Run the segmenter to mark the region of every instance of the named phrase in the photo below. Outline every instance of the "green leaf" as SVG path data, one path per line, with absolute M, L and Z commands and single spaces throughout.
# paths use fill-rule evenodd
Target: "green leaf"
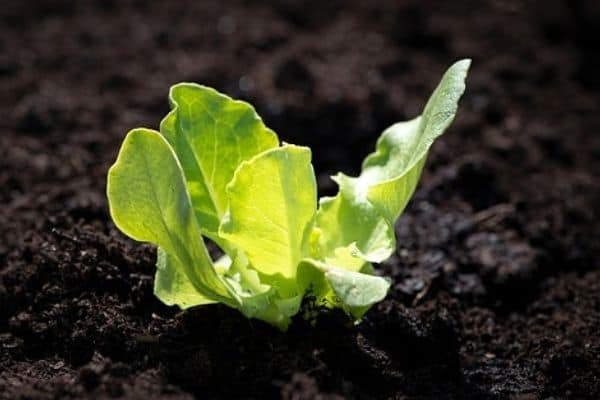
M 267 128 L 252 106 L 245 102 L 233 99 L 211 88 L 191 83 L 180 83 L 171 88 L 169 97 L 172 105 L 172 110 L 161 123 L 160 131 L 174 149 L 183 168 L 192 202 L 202 232 L 213 240 L 218 241 L 217 231 L 221 220 L 227 209 L 228 201 L 225 189 L 233 177 L 235 171 L 241 163 L 268 149 L 278 147 L 278 138 L 274 132 Z
M 220 237 L 242 249 L 255 269 L 267 276 L 277 276 L 290 280 L 295 278 L 297 265 L 308 248 L 308 238 L 316 210 L 316 185 L 309 148 L 290 145 L 285 146 L 267 151 L 240 165 L 227 189 L 229 204 L 229 212 L 223 220 L 220 230 Z
M 316 219 L 318 242 L 316 256 L 334 265 L 342 265 L 349 269 L 356 271 L 360 270 L 366 262 L 379 262 L 389 257 L 394 247 L 394 232 L 392 227 L 386 220 L 382 218 L 375 207 L 356 191 L 356 186 L 351 183 L 353 179 L 339 173 L 335 178 L 341 189 L 336 197 L 322 198 Z
M 245 254 L 241 251 L 236 251 L 233 256 L 233 260 L 227 256 L 229 263 L 225 266 L 224 274 L 224 278 L 231 282 L 231 286 L 235 289 L 241 299 L 246 299 L 265 294 L 271 290 L 270 286 L 262 282 L 257 271 L 252 268 Z
M 378 141 L 376 151 L 365 158 L 361 174 L 355 178 L 339 174 L 334 177 L 340 188 L 339 193 L 333 198 L 322 199 L 317 215 L 316 232 L 318 239 L 315 253 L 327 261 L 337 265 L 345 265 L 338 255 L 352 253 L 356 258 L 373 262 L 379 262 L 389 257 L 395 249 L 393 226 L 414 192 L 420 176 L 429 149 L 434 140 L 441 135 L 453 120 L 458 106 L 458 101 L 466 88 L 464 82 L 471 60 L 461 60 L 450 67 L 428 101 L 422 115 L 412 120 L 395 124 L 386 129 Z M 355 270 L 358 260 L 350 269 Z M 348 250 L 340 252 L 339 248 Z
M 368 307 L 380 301 L 385 297 L 390 286 L 390 280 L 385 278 L 346 270 L 339 268 L 331 268 L 325 275 L 328 282 L 329 282 L 336 294 L 344 304 L 350 307 Z
M 324 301 L 327 306 L 340 306 L 350 313 L 354 318 L 358 319 L 374 304 L 384 299 L 389 289 L 391 282 L 389 278 L 374 276 L 369 274 L 352 271 L 312 259 L 304 259 L 301 265 L 304 273 L 311 277 L 311 281 L 313 285 L 311 289 L 320 301 Z M 323 279 L 318 276 L 322 274 Z M 307 267 L 311 266 L 312 270 Z
M 185 268 L 179 264 L 178 258 L 168 256 L 166 252 L 159 247 L 157 250 L 157 270 L 155 275 L 154 288 L 154 293 L 165 305 L 176 305 L 182 309 L 186 309 L 193 306 L 216 303 L 216 301 L 204 296 L 197 290 L 184 272 Z
M 291 317 L 297 313 L 303 296 L 302 292 L 291 297 L 285 298 L 279 298 L 278 294 L 272 287 L 261 282 L 260 277 L 256 270 L 252 269 L 248 261 L 242 252 L 237 252 L 233 262 L 228 268 L 224 278 L 229 282 L 231 287 L 235 290 L 241 300 L 239 309 L 245 316 L 262 320 L 271 324 L 282 330 L 286 330 L 291 321 Z
M 426 152 L 413 162 L 410 147 L 424 139 L 423 134 L 418 132 L 419 126 L 423 118 L 419 117 L 410 121 L 395 124 L 384 131 L 377 144 L 377 150 L 365 159 L 361 175 L 353 182 L 360 196 L 369 201 L 392 227 L 412 196 L 421 174 L 422 169 L 426 160 Z
M 378 142 L 376 152 L 368 156 L 363 163 L 363 170 L 358 179 L 360 188 L 367 191 L 367 198 L 382 214 L 392 225 L 403 210 L 415 189 L 429 149 L 436 138 L 442 135 L 454 119 L 458 108 L 458 102 L 465 89 L 465 81 L 470 64 L 470 60 L 461 60 L 450 67 L 428 101 L 421 116 L 411 121 L 393 125 L 384 132 Z
M 134 129 L 127 134 L 115 163 L 108 172 L 107 191 L 110 213 L 117 227 L 128 236 L 138 241 L 149 242 L 161 247 L 171 257 L 175 257 L 183 271 L 198 292 L 208 299 L 234 305 L 233 301 L 221 279 L 216 273 L 202 240 L 186 188 L 181 168 L 170 146 L 158 132 L 147 129 Z

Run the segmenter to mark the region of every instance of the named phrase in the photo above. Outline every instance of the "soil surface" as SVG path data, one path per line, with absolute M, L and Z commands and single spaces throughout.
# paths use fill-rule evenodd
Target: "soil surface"
M 0 399 L 108 398 L 461 399 L 600 399 L 600 240 L 599 235 L 600 105 L 600 12 L 595 1 L 449 1 L 212 1 L 11 1 L 0 6 L 0 349 Z M 223 306 L 208 306 L 183 312 L 163 305 L 152 295 L 155 249 L 126 239 L 109 220 L 105 195 L 105 175 L 127 130 L 140 126 L 156 127 L 168 108 L 168 86 L 178 81 L 196 81 L 251 101 L 283 141 L 312 146 L 321 195 L 336 190 L 328 175 L 340 170 L 354 174 L 382 130 L 394 122 L 415 117 L 446 67 L 463 56 L 474 60 L 456 123 L 433 147 L 420 187 L 397 226 L 398 252 L 378 269 L 395 280 L 390 294 L 355 327 L 340 313 L 322 314 L 314 327 L 298 318 L 286 335 Z

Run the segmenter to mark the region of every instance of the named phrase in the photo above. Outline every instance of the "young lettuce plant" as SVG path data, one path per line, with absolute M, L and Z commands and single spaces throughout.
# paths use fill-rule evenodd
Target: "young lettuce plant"
M 239 310 L 247 317 L 261 319 L 285 331 L 304 297 L 309 292 L 324 306 L 341 308 L 358 321 L 372 305 L 385 298 L 390 285 L 389 279 L 375 275 L 372 264 L 384 261 L 395 249 L 394 225 L 414 191 L 431 144 L 451 124 L 457 110 L 458 101 L 464 91 L 470 60 L 462 60 L 451 66 L 430 98 L 421 115 L 409 121 L 397 123 L 386 129 L 378 140 L 375 152 L 366 157 L 359 177 L 350 177 L 340 173 L 333 177 L 340 188 L 336 196 L 318 199 L 310 148 L 288 144 L 280 145 L 276 134 L 266 127 L 251 105 L 228 97 L 210 88 L 191 83 L 180 83 L 171 88 L 169 98 L 172 108 L 160 125 L 160 132 L 143 128 L 134 129 L 127 134 L 115 163 L 108 172 L 107 192 L 111 216 L 117 227 L 130 238 L 158 246 L 154 293 L 163 303 L 184 308 L 219 302 Z M 212 240 L 226 254 L 214 262 L 208 254 L 203 237 Z

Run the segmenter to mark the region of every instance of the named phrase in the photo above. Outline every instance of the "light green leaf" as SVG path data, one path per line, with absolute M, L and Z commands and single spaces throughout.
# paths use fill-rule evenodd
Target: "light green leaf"
M 389 289 L 391 282 L 389 278 L 375 276 L 365 273 L 358 272 L 312 259 L 304 259 L 301 264 L 302 270 L 310 280 L 312 293 L 317 297 L 317 301 L 329 307 L 340 306 L 350 313 L 354 318 L 359 319 L 374 304 L 384 299 Z
M 377 145 L 377 151 L 366 158 L 363 164 L 363 170 L 358 179 L 361 190 L 367 190 L 367 197 L 370 202 L 375 205 L 386 219 L 393 224 L 403 210 L 415 189 L 429 149 L 436 138 L 443 134 L 454 119 L 458 106 L 458 102 L 465 89 L 465 81 L 470 64 L 470 60 L 461 60 L 450 67 L 428 101 L 421 116 L 411 121 L 393 125 L 384 132 Z
M 176 305 L 182 309 L 186 309 L 193 306 L 216 303 L 216 301 L 204 296 L 197 290 L 184 272 L 185 268 L 180 265 L 177 258 L 168 256 L 166 252 L 159 247 L 157 250 L 157 270 L 155 275 L 154 288 L 154 293 L 165 305 Z
M 213 268 L 212 263 L 202 241 L 196 219 L 193 212 L 180 165 L 168 143 L 158 132 L 147 129 L 136 129 L 129 132 L 123 143 L 115 164 L 111 167 L 108 174 L 107 191 L 110 213 L 117 227 L 123 232 L 135 240 L 152 243 L 162 248 L 169 256 L 177 258 L 179 266 L 183 267 L 183 272 L 196 289 L 203 297 L 233 305 L 234 303 L 225 286 Z
M 275 299 L 274 303 L 277 308 L 282 315 L 289 320 L 293 316 L 298 313 L 300 308 L 304 293 L 301 293 L 292 297 L 279 299 Z
M 248 261 L 242 252 L 237 252 L 233 262 L 228 268 L 224 278 L 229 282 L 231 287 L 235 290 L 241 300 L 239 309 L 245 316 L 262 320 L 276 326 L 282 330 L 286 330 L 291 321 L 291 317 L 297 313 L 301 302 L 303 293 L 297 294 L 291 297 L 283 298 L 278 297 L 279 293 L 270 286 L 265 284 L 261 281 L 260 277 L 256 270 L 252 269 Z
M 429 149 L 434 140 L 441 135 L 453 120 L 458 106 L 458 101 L 466 88 L 464 82 L 471 60 L 462 60 L 451 66 L 444 76 L 427 103 L 422 115 L 410 121 L 394 124 L 384 132 L 378 141 L 376 151 L 365 158 L 361 175 L 355 178 L 339 174 L 334 179 L 340 187 L 339 192 L 335 197 L 322 199 L 317 215 L 316 232 L 318 239 L 316 254 L 334 265 L 344 265 L 338 254 L 348 253 L 339 249 L 356 249 L 353 253 L 357 258 L 373 262 L 380 262 L 390 256 L 395 248 L 393 226 L 414 192 L 420 176 Z
M 336 294 L 344 304 L 351 308 L 368 307 L 384 299 L 391 284 L 390 279 L 346 270 L 339 268 L 332 268 L 325 273 L 326 278 Z
M 223 221 L 219 233 L 221 238 L 227 240 L 243 250 L 253 267 L 264 275 L 272 276 L 276 275 L 288 279 L 295 279 L 298 263 L 308 248 L 308 238 L 316 210 L 316 185 L 309 148 L 290 145 L 285 146 L 267 151 L 240 165 L 227 189 L 229 204 L 229 212 Z
M 233 256 L 233 261 L 227 256 L 229 262 L 224 273 L 224 277 L 231 283 L 231 285 L 236 291 L 241 299 L 245 299 L 264 294 L 271 290 L 270 286 L 262 282 L 257 271 L 252 268 L 245 254 L 241 251 L 236 251 Z
M 417 184 L 426 159 L 426 152 L 413 163 L 410 148 L 423 136 L 418 134 L 419 125 L 423 118 L 419 117 L 407 122 L 396 123 L 384 131 L 377 144 L 377 151 L 368 156 L 364 161 L 361 175 L 353 182 L 356 190 L 361 198 L 370 202 L 392 227 L 412 196 Z
M 172 110 L 161 123 L 161 132 L 174 149 L 183 168 L 194 209 L 203 233 L 218 242 L 217 230 L 228 205 L 225 189 L 241 162 L 245 161 L 266 150 L 279 146 L 276 134 L 266 127 L 252 106 L 245 102 L 233 99 L 211 88 L 191 83 L 180 83 L 171 88 L 169 97 L 172 105 Z
M 318 241 L 316 256 L 334 265 L 342 265 L 355 271 L 359 271 L 366 262 L 379 262 L 389 257 L 394 248 L 394 231 L 392 226 L 384 219 L 380 215 L 377 209 L 359 193 L 353 182 L 357 178 L 351 178 L 339 173 L 335 178 L 341 189 L 336 197 L 321 199 L 316 221 Z
M 325 278 L 325 271 L 329 268 L 329 264 L 312 258 L 305 258 L 299 263 L 298 270 L 298 284 L 302 291 L 309 294 L 316 301 L 316 305 L 331 308 L 340 306 L 339 300 Z

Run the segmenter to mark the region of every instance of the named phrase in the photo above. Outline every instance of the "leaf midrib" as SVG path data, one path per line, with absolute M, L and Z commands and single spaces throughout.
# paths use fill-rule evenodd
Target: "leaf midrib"
M 294 196 L 289 195 L 287 188 L 297 186 L 297 175 L 294 175 L 294 185 L 286 184 L 283 181 L 283 177 L 282 170 L 280 170 L 278 176 L 280 185 L 284 198 L 284 206 L 286 213 L 286 222 L 288 234 L 288 241 L 289 239 L 288 248 L 290 249 L 289 260 L 289 265 L 290 273 L 292 273 L 295 266 L 300 260 L 300 250 L 304 244 L 300 243 L 296 246 L 297 240 L 295 232 L 292 232 L 291 228 L 293 225 L 290 218 L 291 214 L 289 209 L 290 205 L 289 198 Z M 283 163 L 287 168 L 287 163 L 289 160 L 288 153 L 282 153 L 285 162 Z
M 217 217 L 221 220 L 223 213 L 218 204 L 216 194 L 214 191 L 212 183 L 208 181 L 206 172 L 204 171 L 203 166 L 201 162 L 198 157 L 197 153 L 194 149 L 188 135 L 189 129 L 182 128 L 185 143 L 189 148 L 192 154 L 197 167 L 200 172 L 202 179 L 203 185 L 206 189 L 214 210 Z M 216 122 L 215 118 L 211 115 L 207 113 L 212 118 L 213 122 L 213 133 L 215 136 L 215 148 L 216 146 Z M 191 105 L 187 103 L 184 103 L 187 108 L 188 115 L 191 115 Z M 216 158 L 216 152 L 214 156 Z

